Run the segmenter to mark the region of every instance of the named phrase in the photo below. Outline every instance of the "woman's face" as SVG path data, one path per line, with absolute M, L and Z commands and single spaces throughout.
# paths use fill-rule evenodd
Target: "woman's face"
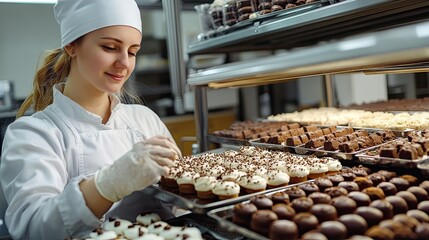
M 77 81 L 82 90 L 97 91 L 101 93 L 117 93 L 131 74 L 135 67 L 136 55 L 140 47 L 141 37 L 141 33 L 134 28 L 127 26 L 112 26 L 96 30 L 87 34 L 73 45 L 75 65 L 72 69 L 72 81 Z

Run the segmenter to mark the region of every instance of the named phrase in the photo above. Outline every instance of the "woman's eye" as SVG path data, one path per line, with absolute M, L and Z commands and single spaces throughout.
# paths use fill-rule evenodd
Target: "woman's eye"
M 137 54 L 133 52 L 128 52 L 129 55 L 135 57 Z
M 112 51 L 117 50 L 113 47 L 107 46 L 102 46 L 105 50 Z

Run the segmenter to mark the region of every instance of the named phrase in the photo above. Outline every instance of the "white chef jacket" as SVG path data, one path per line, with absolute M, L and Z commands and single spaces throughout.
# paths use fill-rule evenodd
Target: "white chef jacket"
M 111 95 L 111 116 L 107 123 L 103 125 L 101 117 L 87 111 L 79 105 L 61 93 L 63 85 L 59 84 L 54 87 L 53 96 L 53 103 L 43 110 L 27 117 L 21 117 L 8 126 L 3 145 L 0 166 L 0 173 L 1 183 L 8 205 L 5 218 L 10 234 L 15 239 L 63 239 L 67 237 L 83 237 L 100 225 L 100 221 L 90 210 L 86 205 L 82 194 L 79 188 L 79 182 L 92 175 L 103 166 L 110 164 L 131 149 L 135 143 L 157 135 L 171 136 L 168 130 L 156 114 L 146 107 L 141 105 L 130 105 L 122 104 L 116 96 Z M 142 192 L 135 192 L 114 205 L 105 217 L 112 213 L 117 217 L 134 221 L 136 215 L 143 211 L 147 205 L 153 210 L 162 207 L 157 200 L 151 199 Z

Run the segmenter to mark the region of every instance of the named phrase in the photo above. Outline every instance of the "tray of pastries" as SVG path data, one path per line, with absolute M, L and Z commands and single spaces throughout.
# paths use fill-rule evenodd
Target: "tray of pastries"
M 410 175 L 399 175 L 395 172 L 383 170 L 373 173 L 366 167 L 354 167 L 350 169 L 344 169 L 338 174 L 317 179 L 310 183 L 302 183 L 298 185 L 265 194 L 257 195 L 246 201 L 208 211 L 209 216 L 219 221 L 220 225 L 226 229 L 237 232 L 250 239 L 266 240 L 271 239 L 413 239 L 429 239 L 429 201 L 428 197 L 429 187 L 429 181 L 420 181 L 417 177 Z
M 342 165 L 338 160 L 331 158 L 319 158 L 312 156 L 303 156 L 281 151 L 274 151 L 248 146 L 243 146 L 238 151 L 228 150 L 222 153 L 209 153 L 193 156 L 186 156 L 176 160 L 176 166 L 171 168 L 169 174 L 161 179 L 160 183 L 145 189 L 152 195 L 164 201 L 173 203 L 178 206 L 199 213 L 204 213 L 211 209 L 240 202 L 258 194 L 271 192 L 301 182 L 310 180 L 327 173 L 341 169 Z
M 359 161 L 366 164 L 373 164 L 385 166 L 398 166 L 408 168 L 416 168 L 419 163 L 424 160 L 429 159 L 428 153 L 429 149 L 429 130 L 424 130 L 422 131 L 415 131 L 409 134 L 407 138 L 399 139 L 394 141 L 356 155 Z

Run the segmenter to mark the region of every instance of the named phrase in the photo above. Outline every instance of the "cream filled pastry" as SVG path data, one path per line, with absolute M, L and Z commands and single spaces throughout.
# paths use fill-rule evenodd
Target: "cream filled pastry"
M 127 229 L 134 224 L 130 223 L 132 222 L 122 219 L 120 219 L 112 217 L 105 221 L 103 225 L 103 230 L 108 231 L 113 231 L 118 234 L 123 234 L 123 231 Z
M 317 163 L 317 162 L 308 166 L 309 172 L 308 178 L 310 179 L 314 179 L 316 178 L 325 176 L 325 175 L 328 171 L 328 165 L 323 163 Z
M 89 234 L 89 236 L 91 239 L 104 240 L 116 239 L 118 236 L 116 232 L 112 230 L 108 231 L 109 230 L 104 230 L 100 228 L 98 228 L 94 230 Z
M 217 182 L 217 181 L 216 177 L 210 176 L 203 176 L 195 179 L 194 187 L 197 193 L 198 198 L 203 199 L 209 199 L 216 198 L 216 195 L 213 194 L 212 191 Z
M 252 174 L 248 174 L 248 175 L 241 177 L 239 181 L 240 186 L 243 188 L 246 193 L 251 193 L 263 191 L 265 190 L 267 186 L 267 182 L 264 178 L 257 175 Z
M 221 179 L 225 181 L 232 181 L 237 183 L 239 178 L 246 175 L 246 173 L 245 172 L 233 169 L 225 172 L 221 175 Z
M 288 185 L 290 181 L 290 178 L 288 174 L 278 170 L 269 170 L 267 174 L 267 186 L 268 188 L 272 188 L 284 186 Z
M 167 223 L 162 221 L 158 221 L 158 222 L 153 223 L 148 226 L 148 232 L 154 234 L 158 235 L 166 228 L 172 227 Z
M 199 177 L 200 175 L 199 173 L 192 171 L 185 171 L 178 177 L 176 181 L 177 181 L 179 188 L 180 193 L 187 194 L 195 194 L 196 192 L 194 187 L 194 183 L 195 179 Z
M 152 224 L 161 220 L 160 216 L 156 213 L 150 212 L 146 212 L 148 213 L 143 213 L 139 214 L 136 218 L 136 222 L 146 227 Z
M 238 197 L 238 196 L 240 192 L 240 187 L 237 183 L 230 181 L 218 181 L 212 190 L 213 193 L 219 197 L 219 199 L 223 200 L 224 199 L 228 199 Z
M 297 183 L 302 182 L 307 180 L 307 176 L 309 175 L 309 171 L 307 167 L 303 165 L 292 165 L 288 167 L 288 172 L 287 172 L 290 177 L 290 183 Z
M 135 239 L 142 236 L 146 233 L 148 233 L 148 229 L 147 228 L 143 226 L 138 224 L 133 224 L 135 225 L 131 226 L 123 231 L 123 236 L 128 239 Z

